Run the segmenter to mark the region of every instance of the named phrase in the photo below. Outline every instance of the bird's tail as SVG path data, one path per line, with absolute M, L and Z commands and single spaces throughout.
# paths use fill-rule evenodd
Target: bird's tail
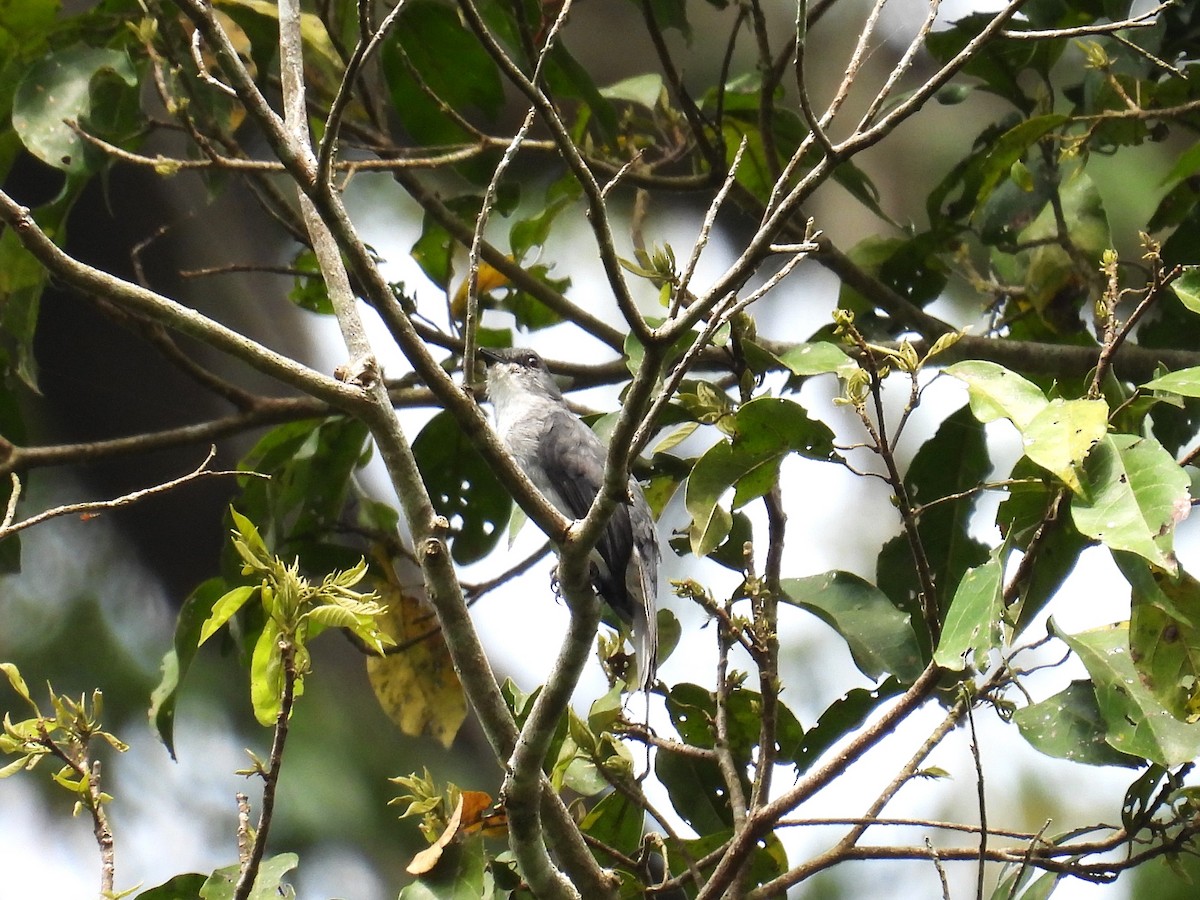
M 656 677 L 657 665 L 657 587 L 652 573 L 639 561 L 637 565 L 636 581 L 639 595 L 634 600 L 632 622 L 632 640 L 636 654 L 638 673 L 637 690 L 648 691 L 653 685 Z

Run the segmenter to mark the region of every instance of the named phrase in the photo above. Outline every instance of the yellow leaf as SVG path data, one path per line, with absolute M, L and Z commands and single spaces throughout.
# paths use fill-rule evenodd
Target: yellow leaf
M 302 13 L 300 27 L 302 40 L 307 47 L 317 53 L 331 66 L 341 67 L 343 63 L 320 17 L 313 13 Z M 278 20 L 278 11 L 277 4 L 268 0 L 215 0 L 219 4 L 229 6 L 238 6 L 252 11 L 262 16 Z
M 481 297 L 499 288 L 508 286 L 510 282 L 507 276 L 486 262 L 481 261 L 479 265 L 477 292 Z M 467 313 L 467 303 L 470 281 L 469 277 L 461 282 L 451 302 L 451 313 L 456 321 L 465 321 Z M 508 256 L 508 260 L 512 260 L 512 256 Z
M 367 660 L 368 677 L 382 708 L 406 735 L 435 737 L 444 747 L 449 747 L 466 717 L 467 704 L 433 611 L 424 600 L 404 593 L 389 566 L 375 566 L 372 570 L 385 572 L 389 579 L 376 587 L 389 610 L 378 621 L 380 628 L 396 641 L 400 648 L 383 657 L 372 657 Z
M 418 876 L 426 874 L 434 868 L 439 860 L 443 850 L 455 837 L 458 833 L 462 815 L 464 802 L 460 795 L 459 801 L 443 832 L 432 845 L 416 854 L 406 868 L 407 873 Z

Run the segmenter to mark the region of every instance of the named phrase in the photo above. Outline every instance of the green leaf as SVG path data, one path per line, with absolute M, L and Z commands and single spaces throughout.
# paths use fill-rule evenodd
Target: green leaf
M 460 564 L 475 562 L 487 555 L 499 542 L 512 509 L 512 500 L 482 457 L 467 438 L 453 416 L 444 411 L 434 415 L 413 441 L 412 450 L 436 511 L 451 523 L 450 540 L 453 559 Z
M 0 664 L 0 672 L 3 672 L 13 690 L 19 695 L 28 703 L 32 705 L 33 703 L 28 687 L 15 664 L 6 662 Z
M 178 874 L 162 884 L 137 894 L 137 900 L 194 900 L 201 895 L 201 891 L 208 879 L 205 875 L 197 873 Z
M 673 612 L 666 608 L 660 608 L 657 612 L 657 660 L 660 665 L 668 659 L 677 646 L 682 635 L 682 626 L 679 620 Z
M 917 305 L 924 306 L 942 293 L 946 284 L 945 249 L 942 245 L 942 236 L 933 232 L 925 232 L 905 238 L 870 236 L 859 242 L 849 253 L 857 265 L 895 291 Z M 837 305 L 855 313 L 858 326 L 869 334 L 881 332 L 892 327 L 885 323 L 873 333 L 871 323 L 879 322 L 874 301 L 849 283 L 843 283 Z
M 383 72 L 392 96 L 393 107 L 407 130 L 422 145 L 454 144 L 470 140 L 470 134 L 442 110 L 442 106 L 427 91 L 460 113 L 471 107 L 483 111 L 490 120 L 497 116 L 504 103 L 504 91 L 495 63 L 451 7 L 428 0 L 414 0 L 406 4 L 383 47 Z
M 326 570 L 342 566 L 344 559 L 330 560 L 328 538 L 340 525 L 357 469 L 366 462 L 369 445 L 367 428 L 360 422 L 343 416 L 328 419 L 299 421 L 269 430 L 239 464 L 239 468 L 272 476 L 268 479 L 247 477 L 241 481 L 242 495 L 235 501 L 238 509 L 257 524 L 264 540 L 285 560 L 299 556 L 308 568 Z
M 959 584 L 949 608 L 934 659 L 940 666 L 953 671 L 962 671 L 965 666 L 965 657 L 972 652 L 975 668 L 980 671 L 986 670 L 988 653 L 1000 646 L 1001 636 L 1000 621 L 1003 611 L 1003 566 L 998 554 L 993 554 L 993 558 L 983 565 L 967 570 Z
M 715 703 L 712 692 L 699 685 L 687 683 L 679 683 L 672 687 L 666 698 L 666 707 L 676 730 L 685 741 L 692 745 L 712 749 L 715 740 L 712 729 L 715 713 Z
M 562 322 L 561 316 L 535 296 L 522 290 L 510 290 L 500 300 L 498 308 L 511 312 L 519 328 L 530 331 L 546 328 Z M 527 266 L 526 272 L 555 292 L 563 295 L 571 285 L 570 278 L 555 279 L 550 277 L 548 265 L 541 263 Z
M 649 111 L 654 111 L 663 95 L 664 83 L 661 74 L 653 72 L 636 75 L 626 78 L 600 90 L 600 94 L 607 99 L 628 102 L 638 105 Z
M 1200 398 L 1200 367 L 1192 367 L 1165 374 L 1143 384 L 1143 388 L 1165 391 L 1187 397 Z
M 1083 490 L 1077 471 L 1092 448 L 1107 433 L 1108 406 L 1103 400 L 1065 400 L 1056 398 L 1041 410 L 1021 429 L 1023 448 L 1028 458 L 1057 476 L 1077 494 Z
M 410 254 L 430 280 L 444 291 L 449 292 L 453 274 L 454 251 L 459 244 L 446 228 L 428 212 L 423 216 L 421 233 L 410 249 Z M 482 206 L 482 198 L 472 193 L 445 200 L 445 205 L 460 218 L 470 222 L 477 216 Z
M 1200 266 L 1191 265 L 1185 267 L 1182 275 L 1170 283 L 1171 290 L 1189 310 L 1195 313 L 1200 313 Z
M 292 289 L 288 292 L 288 299 L 301 308 L 322 315 L 333 315 L 334 309 L 315 254 L 310 248 L 302 248 L 292 260 L 292 268 L 296 270 Z
M 1013 720 L 1026 741 L 1046 755 L 1092 765 L 1110 765 L 1137 766 L 1144 764 L 1140 758 L 1117 751 L 1105 741 L 1106 727 L 1097 702 L 1093 685 L 1086 681 L 1073 681 L 1066 689 L 1046 699 L 1019 709 L 1013 714 Z
M 777 479 L 780 461 L 792 451 L 812 458 L 827 459 L 833 454 L 832 432 L 822 423 L 811 420 L 799 404 L 787 399 L 764 397 L 749 401 L 721 423 L 732 433 L 731 439 L 714 445 L 698 460 L 691 473 L 685 493 L 685 506 L 693 518 L 692 551 L 700 558 L 715 549 L 728 532 L 727 514 L 717 505 L 722 496 L 730 487 L 735 487 L 734 509 L 767 492 Z
M 1092 265 L 1099 265 L 1103 253 L 1113 245 L 1102 197 L 1094 182 L 1077 163 L 1065 168 L 1058 178 L 1058 204 L 1046 204 L 1034 221 L 1019 233 L 1018 240 L 1037 244 L 1028 255 L 1028 265 L 1023 273 L 1010 273 L 1024 282 L 1029 302 L 1054 329 L 1082 332 L 1079 316 L 1088 278 L 1092 277 Z M 1071 242 L 1078 252 L 1073 258 L 1060 244 L 1062 223 L 1066 226 Z M 1091 339 L 1081 335 L 1091 345 Z
M 1170 455 L 1155 441 L 1130 435 L 1107 435 L 1094 449 L 1085 466 L 1084 494 L 1074 496 L 1071 501 L 1072 520 L 1080 532 L 1103 543 L 1112 549 L 1132 552 L 1171 572 L 1176 571 L 1177 565 L 1173 553 L 1174 525 L 1190 512 L 1189 478 Z
M 1029 41 L 991 41 L 969 58 L 962 70 L 963 75 L 981 80 L 984 90 L 1006 99 L 1027 116 L 1037 108 L 1036 100 L 1026 95 L 1023 84 L 1042 85 L 1048 83 L 1050 68 L 1062 53 L 1066 40 Z M 961 51 L 986 27 L 991 18 L 991 13 L 975 13 L 959 18 L 950 28 L 934 30 L 926 42 L 928 50 L 939 63 L 944 63 Z M 1010 23 L 1016 28 L 1020 23 Z
M 341 69 L 343 61 L 332 42 L 321 18 L 314 13 L 305 12 L 300 14 L 300 33 L 305 49 L 322 57 L 324 62 L 328 66 Z M 216 6 L 239 7 L 278 23 L 278 4 L 267 0 L 213 0 Z
M 644 812 L 619 791 L 613 791 L 599 801 L 588 812 L 579 827 L 588 837 L 602 842 L 605 846 L 614 848 L 628 856 L 636 856 L 641 843 L 644 827 Z M 600 861 L 604 863 L 605 857 L 598 855 Z
M 1049 403 L 1041 389 L 1023 377 L 993 362 L 982 360 L 967 360 L 945 367 L 944 372 L 967 383 L 971 411 L 979 421 L 986 424 L 1000 418 L 1007 418 L 1022 430 Z
M 558 99 L 572 98 L 578 101 L 586 108 L 587 114 L 577 117 L 577 124 L 594 128 L 596 140 L 609 147 L 616 141 L 620 128 L 618 116 L 613 104 L 600 93 L 587 69 L 576 60 L 561 42 L 556 42 L 546 57 L 543 67 L 543 75 L 552 95 L 557 95 Z
M 874 689 L 854 688 L 836 700 L 822 712 L 815 724 L 805 732 L 800 750 L 795 757 L 798 772 L 803 773 L 827 751 L 845 737 L 856 729 L 881 705 L 891 698 L 903 692 L 904 686 L 899 679 L 891 677 Z
M 936 599 L 938 614 L 943 616 L 949 604 L 951 588 L 958 585 L 966 571 L 988 560 L 988 548 L 970 536 L 970 524 L 978 494 L 975 490 L 991 471 L 984 431 L 964 405 L 944 420 L 933 437 L 919 449 L 905 474 L 904 483 L 911 501 L 925 505 L 918 518 L 918 530 L 939 593 Z M 907 537 L 901 533 L 886 543 L 879 555 L 875 581 L 899 608 L 909 612 L 926 660 L 932 652 L 919 598 L 922 590 Z M 951 500 L 940 499 L 962 494 Z
M 1104 627 L 1074 635 L 1063 634 L 1051 622 L 1053 633 L 1067 643 L 1087 669 L 1093 683 L 1097 702 L 1107 729 L 1106 743 L 1121 752 L 1153 761 L 1169 768 L 1191 761 L 1200 754 L 1200 726 L 1183 723 L 1162 706 L 1140 679 L 1130 656 L 1128 627 L 1124 624 Z
M 745 573 L 746 563 L 745 542 L 753 540 L 753 529 L 749 518 L 742 510 L 731 515 L 727 525 L 722 517 L 720 527 L 726 529 L 726 534 L 719 546 L 706 555 L 709 559 L 735 572 Z M 672 546 L 682 555 L 691 549 L 689 542 L 690 534 L 688 538 L 677 543 L 672 539 Z M 717 507 L 721 515 L 724 515 L 724 509 Z
M 1010 875 L 999 882 L 990 896 L 990 900 L 1049 900 L 1060 881 L 1064 880 L 1067 876 L 1059 872 L 1046 872 L 1039 874 L 1039 870 L 1033 866 L 1021 865 L 1016 867 L 1010 866 L 1013 870 Z
M 0 768 L 0 779 L 7 778 L 18 773 L 28 768 L 32 761 L 38 757 L 30 755 L 25 755 L 18 758 Z M 5 749 L 7 753 L 7 747 Z
M 809 611 L 824 621 L 846 640 L 856 665 L 866 676 L 878 680 L 884 673 L 895 674 L 900 680 L 910 683 L 918 677 L 924 668 L 919 647 L 909 615 L 898 609 L 885 594 L 873 585 L 852 573 L 833 571 L 822 575 L 782 580 L 781 587 L 786 601 Z
M 1159 182 L 1159 186 L 1174 185 L 1200 171 L 1200 143 L 1196 143 L 1178 155 L 1174 164 L 1166 176 Z
M 211 608 L 211 613 L 203 623 L 199 634 L 197 646 L 202 645 L 234 615 L 238 612 L 253 595 L 261 588 L 258 584 L 233 588 L 220 597 Z
M 666 752 L 655 754 L 654 765 L 656 776 L 665 788 L 676 812 L 699 834 L 708 834 L 714 831 L 732 828 L 733 817 L 726 785 L 715 760 Z
M 1074 569 L 1081 553 L 1091 542 L 1079 533 L 1069 516 L 1058 516 L 1043 530 L 1044 525 L 1060 489 L 1029 459 L 1022 457 L 1014 466 L 1010 477 L 1015 480 L 1034 479 L 1033 483 L 1019 483 L 1008 486 L 1009 497 L 1000 504 L 996 520 L 1006 541 L 1015 549 L 1026 550 L 1034 535 L 1039 535 L 1038 563 L 1028 574 L 1028 578 L 1019 585 L 1020 600 L 1014 616 L 1014 635 L 1021 634 L 1056 593 Z
M 273 618 L 267 618 L 255 644 L 251 662 L 251 699 L 256 719 L 264 726 L 274 726 L 281 711 L 284 676 L 279 640 L 281 633 L 278 625 Z
M 715 746 L 716 699 L 712 691 L 695 684 L 681 683 L 672 687 L 666 699 L 667 710 L 675 728 L 685 742 L 694 746 L 710 749 Z M 727 700 L 727 746 L 737 766 L 742 769 L 751 764 L 754 752 L 762 737 L 762 698 L 759 693 L 745 688 L 736 688 L 729 693 Z M 782 763 L 794 761 L 804 742 L 804 730 L 788 706 L 779 703 L 777 707 L 775 739 L 778 747 L 777 760 Z
M 569 195 L 560 195 L 548 202 L 546 206 L 532 215 L 515 221 L 510 229 L 509 236 L 510 248 L 513 258 L 519 261 L 524 259 L 531 250 L 543 247 L 559 214 L 574 203 L 576 198 Z
M 37 392 L 37 369 L 33 345 L 40 307 L 40 299 L 50 276 L 41 264 L 21 243 L 15 229 L 7 228 L 0 235 L 0 328 L 0 339 L 5 350 L 4 367 L 14 371 L 25 385 Z M 46 227 L 42 216 L 36 216 L 40 225 Z
M 1003 180 L 1009 178 L 1015 164 L 1019 162 L 1030 148 L 1046 135 L 1068 121 L 1068 117 L 1060 114 L 1049 114 L 1024 120 L 1003 134 L 988 146 L 986 154 L 982 157 L 977 176 L 977 184 L 973 185 L 976 209 L 981 208 L 997 185 Z
M 174 760 L 173 728 L 179 691 L 199 647 L 201 629 L 221 596 L 227 592 L 227 585 L 222 578 L 213 578 L 204 582 L 193 591 L 180 608 L 176 623 L 172 649 L 164 655 L 161 666 L 162 676 L 152 695 L 148 714 L 151 725 Z
M 298 867 L 299 861 L 298 855 L 294 853 L 285 853 L 264 859 L 260 864 L 258 876 L 249 895 L 249 900 L 287 900 L 296 896 L 292 886 L 281 881 L 288 872 Z M 200 900 L 233 900 L 240 871 L 240 865 L 233 865 L 214 871 L 201 888 L 199 894 Z
M 1194 722 L 1200 717 L 1200 614 L 1200 582 L 1182 570 L 1175 579 L 1158 570 L 1153 570 L 1139 557 L 1118 553 L 1113 555 L 1131 587 L 1130 649 L 1132 658 L 1142 680 L 1158 701 L 1178 719 Z
M 137 73 L 128 55 L 121 50 L 73 45 L 51 54 L 32 66 L 18 84 L 13 101 L 12 120 L 13 126 L 30 152 L 47 164 L 68 173 L 79 174 L 94 170 L 106 159 L 104 153 L 78 135 L 67 123 L 75 123 L 87 129 L 92 122 L 93 113 L 116 112 L 121 108 L 122 95 L 125 103 L 136 102 Z M 124 86 L 116 97 L 104 96 L 103 92 L 114 83 Z M 106 129 L 90 129 L 108 137 L 114 136 Z
M 830 342 L 800 343 L 781 354 L 777 357 L 794 375 L 807 376 L 836 372 L 848 366 L 853 367 L 857 365 L 839 346 Z
M 261 565 L 268 565 L 273 558 L 254 523 L 231 506 L 230 512 L 237 536 L 245 546 L 250 557 L 245 561 Z

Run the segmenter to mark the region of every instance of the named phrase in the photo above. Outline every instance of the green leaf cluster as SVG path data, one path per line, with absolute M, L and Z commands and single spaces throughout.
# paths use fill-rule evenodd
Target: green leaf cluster
M 328 574 L 316 585 L 300 574 L 298 560 L 288 565 L 268 550 L 255 525 L 235 510 L 230 510 L 235 526 L 232 543 L 243 562 L 241 575 L 257 577 L 257 583 L 234 588 L 218 598 L 200 629 L 198 644 L 202 645 L 253 598 L 260 600 L 266 618 L 254 646 L 251 664 L 251 694 L 256 717 L 264 725 L 274 724 L 281 710 L 285 679 L 295 678 L 295 695 L 302 693 L 303 675 L 311 668 L 307 642 L 329 627 L 345 629 L 376 654 L 395 643 L 379 626 L 377 620 L 386 610 L 374 592 L 364 593 L 353 590 L 367 572 L 365 559 L 350 569 Z M 288 672 L 285 651 L 293 656 L 294 671 Z
M 98 689 L 90 697 L 82 696 L 77 700 L 56 693 L 48 686 L 52 715 L 41 712 L 17 666 L 7 662 L 0 665 L 9 685 L 32 711 L 32 717 L 14 722 L 7 712 L 3 720 L 3 732 L 0 736 L 0 753 L 14 758 L 0 768 L 0 778 L 6 778 L 19 772 L 32 770 L 44 759 L 54 759 L 64 763 L 51 777 L 55 783 L 77 796 L 75 814 L 84 809 L 94 811 L 113 798 L 105 792 L 93 790 L 93 773 L 90 754 L 92 740 L 97 739 L 119 752 L 128 751 L 128 746 L 114 735 L 102 729 L 103 695 Z

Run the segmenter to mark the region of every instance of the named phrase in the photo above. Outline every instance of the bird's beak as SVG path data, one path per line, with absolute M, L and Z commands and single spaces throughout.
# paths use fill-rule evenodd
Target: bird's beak
M 488 348 L 482 347 L 478 349 L 478 354 L 486 360 L 488 365 L 500 362 L 504 359 L 498 353 Z

